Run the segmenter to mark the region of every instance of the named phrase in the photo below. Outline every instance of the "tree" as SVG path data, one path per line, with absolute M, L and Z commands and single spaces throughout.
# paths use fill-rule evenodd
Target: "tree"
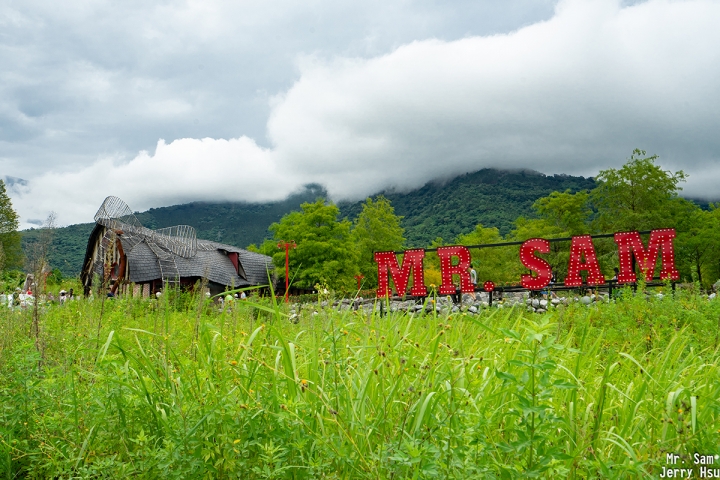
M 357 254 L 351 239 L 351 224 L 348 220 L 338 221 L 339 209 L 333 203 L 327 204 L 322 198 L 313 203 L 305 203 L 301 204 L 302 212 L 292 212 L 286 215 L 277 223 L 271 224 L 270 229 L 276 241 L 294 241 L 298 247 L 291 251 L 289 258 L 290 276 L 296 286 L 312 287 L 319 282 L 324 282 L 332 287 L 351 291 L 355 286 L 354 276 L 357 272 Z M 273 254 L 273 261 L 280 276 L 285 277 L 285 250 Z
M 493 248 L 471 249 L 472 263 L 478 274 L 478 282 L 481 286 L 485 281 L 491 281 L 498 284 L 516 283 L 519 277 L 518 260 L 518 247 L 511 247 Z M 499 243 L 505 242 L 497 228 L 487 228 L 479 223 L 472 232 L 457 236 L 456 243 L 462 245 L 477 245 Z
M 558 192 L 553 192 L 549 195 L 539 199 L 534 203 L 533 208 L 544 221 L 549 225 L 555 228 L 565 236 L 569 236 L 580 235 L 589 233 L 589 225 L 588 223 L 593 212 L 589 205 L 589 195 L 587 191 L 581 191 L 573 194 L 568 190 L 562 193 Z
M 717 279 L 719 273 L 717 268 L 720 252 L 718 234 L 720 230 L 720 210 L 715 205 L 711 205 L 711 211 L 704 211 L 699 208 L 694 209 L 689 216 L 688 226 L 679 233 L 676 240 L 678 267 L 683 277 L 692 278 L 707 287 Z
M 19 218 L 12 206 L 12 202 L 7 194 L 4 182 L 0 179 L 0 271 L 3 267 L 12 268 L 17 268 L 22 266 L 23 256 L 21 245 L 21 237 L 18 231 L 19 222 Z
M 679 201 L 678 193 L 681 189 L 678 184 L 687 178 L 683 171 L 674 172 L 666 171 L 655 163 L 656 155 L 646 157 L 646 151 L 635 149 L 623 168 L 601 170 L 596 178 L 598 185 L 590 194 L 591 201 L 597 210 L 596 226 L 602 231 L 611 231 L 645 230 L 672 226 L 672 218 L 677 216 L 686 206 Z
M 362 210 L 356 219 L 352 234 L 352 239 L 358 252 L 359 270 L 364 277 L 365 285 L 373 287 L 377 285 L 377 266 L 374 260 L 373 253 L 377 251 L 389 251 L 401 249 L 405 241 L 404 230 L 400 224 L 402 217 L 395 215 L 394 210 L 389 200 L 380 194 L 374 201 L 368 197 L 362 206 Z

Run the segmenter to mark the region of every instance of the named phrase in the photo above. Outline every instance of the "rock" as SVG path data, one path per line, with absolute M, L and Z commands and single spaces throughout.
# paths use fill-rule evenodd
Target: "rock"
M 473 305 L 474 306 L 470 306 L 468 310 L 471 313 L 477 313 L 478 309 Z
M 452 313 L 456 313 L 459 312 L 460 309 L 456 306 L 454 306 L 451 310 Z
M 540 307 L 545 308 L 547 307 L 548 303 L 548 301 L 544 299 L 543 299 L 539 301 L 539 303 Z
M 537 299 L 532 299 L 531 304 L 532 306 L 536 308 L 540 305 L 540 301 Z
M 591 297 L 589 296 L 583 296 L 580 300 L 581 303 L 587 305 L 589 305 L 592 301 Z

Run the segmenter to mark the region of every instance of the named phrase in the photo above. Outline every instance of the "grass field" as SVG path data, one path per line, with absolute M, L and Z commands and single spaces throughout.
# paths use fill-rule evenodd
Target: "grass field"
M 268 299 L 242 302 L 223 312 L 201 298 L 166 295 L 157 300 L 129 299 L 79 301 L 41 308 L 38 337 L 31 333 L 32 311 L 0 311 L 0 478 L 374 478 L 645 478 L 658 476 L 669 453 L 679 453 L 691 468 L 691 454 L 720 454 L 720 300 L 711 301 L 685 290 L 660 298 L 629 294 L 611 304 L 573 305 L 540 316 L 517 309 L 488 309 L 480 315 L 373 315 L 305 307 L 297 323 L 288 322 L 287 308 Z

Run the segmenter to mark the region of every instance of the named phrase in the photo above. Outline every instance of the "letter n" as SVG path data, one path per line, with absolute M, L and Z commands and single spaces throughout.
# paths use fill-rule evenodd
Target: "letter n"
M 413 275 L 413 286 L 411 292 L 412 296 L 427 296 L 427 290 L 424 283 L 423 260 L 425 253 L 425 249 L 413 249 L 404 252 L 402 263 L 402 267 L 399 266 L 395 252 L 375 252 L 374 257 L 378 265 L 378 284 L 377 297 L 386 297 L 390 294 L 388 274 L 388 269 L 398 294 L 402 297 L 406 293 L 411 271 Z
M 675 229 L 661 229 L 651 231 L 647 249 L 644 247 L 638 231 L 614 233 L 614 239 L 618 246 L 619 266 L 618 283 L 632 283 L 637 281 L 636 275 L 633 268 L 632 258 L 633 254 L 638 262 L 641 270 L 647 280 L 652 280 L 660 248 L 662 248 L 662 259 L 661 279 L 677 280 L 680 276 L 675 264 L 673 240 L 676 235 Z
M 531 290 L 539 290 L 547 286 L 551 280 L 552 276 L 552 272 L 551 267 L 546 260 L 535 256 L 535 252 L 546 253 L 550 253 L 550 244 L 546 239 L 535 238 L 526 240 L 521 246 L 520 251 L 520 259 L 523 265 L 532 271 L 538 272 L 536 277 L 528 274 L 522 274 L 521 279 L 522 287 Z
M 438 292 L 443 295 L 456 294 L 456 289 L 453 283 L 452 275 L 456 274 L 460 276 L 461 292 L 469 293 L 474 291 L 474 287 L 471 281 L 469 272 L 471 257 L 469 249 L 463 246 L 450 246 L 446 247 L 438 247 L 437 252 L 440 259 L 440 266 L 442 282 Z M 453 265 L 452 260 L 453 256 L 458 258 L 458 263 Z
M 583 270 L 588 271 L 587 280 L 588 285 L 597 285 L 605 283 L 605 279 L 600 270 L 592 240 L 589 235 L 572 237 L 569 262 L 567 275 L 564 282 L 565 286 L 578 286 L 582 285 L 582 279 L 579 273 Z

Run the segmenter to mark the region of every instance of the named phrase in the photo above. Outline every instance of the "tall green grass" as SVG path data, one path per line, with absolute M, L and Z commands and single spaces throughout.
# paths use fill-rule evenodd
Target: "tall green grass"
M 167 294 L 159 300 L 121 299 L 106 301 L 99 336 L 100 302 L 77 301 L 43 310 L 40 323 L 43 351 L 39 353 L 30 334 L 31 315 L 25 311 L 0 313 L 0 474 L 5 478 L 407 478 L 644 478 L 657 475 L 669 451 L 683 455 L 720 453 L 720 355 L 718 351 L 720 304 L 686 292 L 661 298 L 626 295 L 616 302 L 588 307 L 575 305 L 540 316 L 518 309 L 492 309 L 480 315 L 381 315 L 328 309 L 303 309 L 298 324 L 288 322 L 286 306 L 271 299 L 241 302 L 222 312 L 204 299 Z

